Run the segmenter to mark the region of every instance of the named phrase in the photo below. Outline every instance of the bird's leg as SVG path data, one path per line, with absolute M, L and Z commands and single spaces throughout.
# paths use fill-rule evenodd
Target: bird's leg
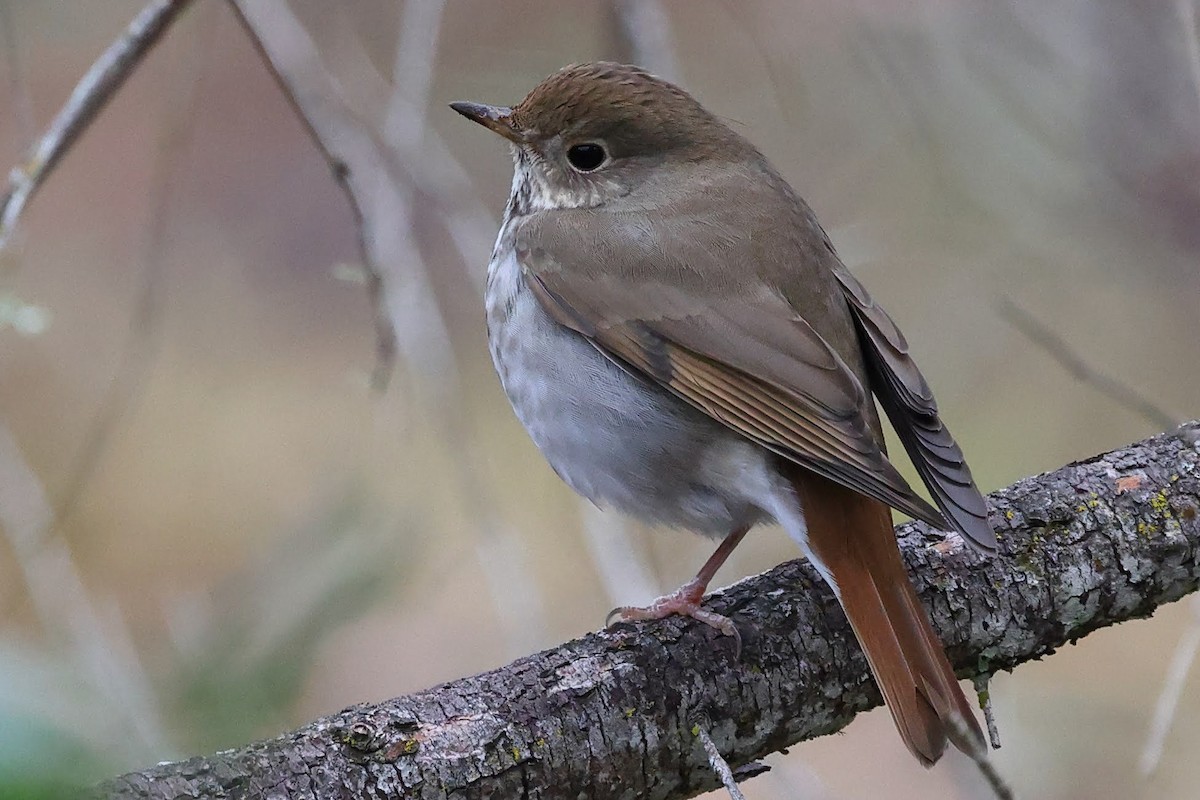
M 694 578 L 672 593 L 659 598 L 646 607 L 619 607 L 610 612 L 606 620 L 606 625 L 619 621 L 653 620 L 675 615 L 689 616 L 737 639 L 740 651 L 740 636 L 732 620 L 724 616 L 702 608 L 700 604 L 708 585 L 716 573 L 749 530 L 749 525 L 735 530 L 725 537 Z

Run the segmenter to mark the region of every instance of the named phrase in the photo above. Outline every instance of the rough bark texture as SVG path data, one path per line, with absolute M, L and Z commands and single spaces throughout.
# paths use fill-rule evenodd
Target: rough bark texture
M 688 619 L 619 626 L 516 661 L 506 667 L 375 705 L 355 706 L 272 740 L 189 761 L 160 765 L 112 780 L 97 789 L 94 796 L 121 798 L 211 797 L 324 798 L 683 798 L 718 785 L 695 731 L 704 727 L 734 768 L 805 739 L 837 731 L 861 711 L 881 703 L 863 657 L 835 600 L 811 567 L 791 561 L 723 590 L 707 602 L 736 621 L 744 637 L 743 652 L 736 658 L 730 640 Z M 1045 475 L 1029 478 L 989 497 L 1002 552 L 987 561 L 920 523 L 908 523 L 898 530 L 909 567 L 960 675 L 1013 668 L 1102 627 L 1142 616 L 1197 589 L 1200 579 L 1200 422 Z

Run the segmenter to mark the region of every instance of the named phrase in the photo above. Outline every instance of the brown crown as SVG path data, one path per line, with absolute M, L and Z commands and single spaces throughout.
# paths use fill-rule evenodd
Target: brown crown
M 636 66 L 605 62 L 570 65 L 544 79 L 512 111 L 511 124 L 535 141 L 539 138 L 560 135 L 569 140 L 599 139 L 605 141 L 614 156 L 631 156 L 689 149 L 691 157 L 700 158 L 718 152 L 739 151 L 751 147 L 682 89 Z

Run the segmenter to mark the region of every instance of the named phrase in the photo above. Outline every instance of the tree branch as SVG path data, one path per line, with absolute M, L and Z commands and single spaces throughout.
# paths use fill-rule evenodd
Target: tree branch
M 10 172 L 8 189 L 0 199 L 0 251 L 7 247 L 19 219 L 26 205 L 63 156 L 115 93 L 191 0 L 152 0 L 132 21 L 124 33 L 104 52 L 83 77 L 45 132 L 34 144 L 26 160 Z
M 355 706 L 272 740 L 190 761 L 160 765 L 112 780 L 95 790 L 95 796 L 121 798 L 264 796 L 414 798 L 610 798 L 635 796 L 658 800 L 691 796 L 719 785 L 697 731 L 706 730 L 736 776 L 754 772 L 754 760 L 799 741 L 839 730 L 858 712 L 881 703 L 863 656 L 836 601 L 813 570 L 801 562 L 790 562 L 729 587 L 706 601 L 715 611 L 734 617 L 744 637 L 741 659 L 734 659 L 730 640 L 693 621 L 676 619 L 597 632 L 498 669 L 379 704 Z M 1014 667 L 1109 625 L 1142 616 L 1197 589 L 1200 579 L 1200 421 L 1174 431 L 1013 485 L 989 498 L 1002 552 L 988 561 L 918 522 L 897 529 L 908 564 L 952 660 L 964 677 Z

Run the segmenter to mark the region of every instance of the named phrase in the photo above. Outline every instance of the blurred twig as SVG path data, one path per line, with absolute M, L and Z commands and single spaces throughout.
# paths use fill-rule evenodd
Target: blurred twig
M 111 749 L 125 749 L 124 758 L 134 760 L 170 751 L 152 690 L 139 661 L 122 617 L 113 609 L 98 610 L 89 597 L 71 551 L 63 539 L 52 535 L 53 513 L 40 481 L 28 464 L 9 428 L 0 425 L 0 527 L 8 540 L 39 621 L 51 640 L 65 643 L 88 680 L 106 701 L 113 716 L 105 733 Z
M 1003 298 L 996 306 L 1001 316 L 1034 343 L 1043 349 L 1071 374 L 1127 409 L 1136 413 L 1155 425 L 1169 430 L 1178 424 L 1180 418 L 1170 414 L 1133 387 L 1094 369 L 1062 338 L 1009 298 Z M 1158 765 L 1190 667 L 1200 650 L 1200 611 L 1196 620 L 1181 636 L 1156 705 L 1154 718 L 1139 760 L 1139 768 L 1144 775 L 1152 773 Z M 989 714 L 989 736 L 992 732 L 992 722 Z
M 154 695 L 119 610 L 114 606 L 98 610 L 85 588 L 71 552 L 58 530 L 71 512 L 96 464 L 114 425 L 126 408 L 149 363 L 158 304 L 158 289 L 166 218 L 167 170 L 172 146 L 189 126 L 172 124 L 160 144 L 150 209 L 152 215 L 143 284 L 131 330 L 131 338 L 99 415 L 93 424 L 55 514 L 38 479 L 27 466 L 13 437 L 5 429 L 0 447 L 7 491 L 0 500 L 0 518 L 42 627 L 51 638 L 65 641 L 99 694 L 124 716 L 130 736 L 120 738 L 135 749 L 128 757 L 140 757 L 141 752 L 161 752 L 167 740 Z M 188 2 L 181 0 L 149 4 L 86 74 L 46 132 L 37 141 L 26 164 L 13 171 L 0 214 L 0 250 L 8 244 L 24 207 L 58 162 Z M 7 31 L 10 58 L 16 58 L 11 33 Z M 183 108 L 191 109 L 188 93 L 183 91 Z
M 1194 598 L 1191 604 L 1193 617 L 1191 623 L 1181 636 L 1171 660 L 1155 709 L 1150 728 L 1139 761 L 1139 769 L 1143 775 L 1148 776 L 1156 770 L 1161 760 L 1166 740 L 1172 725 L 1191 668 L 1200 652 L 1200 598 Z
M 25 162 L 10 172 L 8 191 L 0 199 L 0 252 L 7 247 L 22 212 L 29 201 L 66 152 L 124 82 L 169 26 L 187 6 L 191 0 L 153 0 L 137 15 L 123 34 L 107 49 L 82 78 L 66 103 L 34 146 Z
M 1015 796 L 1013 789 L 998 769 L 988 750 L 985 746 L 977 751 L 965 753 L 975 765 L 980 775 L 998 800 L 1014 800 Z M 955 731 L 955 736 L 960 740 L 969 740 L 971 735 L 966 725 L 960 720 L 953 720 L 951 724 Z M 994 726 L 989 707 L 985 706 L 985 713 L 990 736 Z
M 677 82 L 681 79 L 669 17 L 661 0 L 612 0 L 609 7 L 615 27 L 615 48 L 614 58 L 619 61 L 634 63 L 671 82 Z
M 1136 389 L 1091 367 L 1063 338 L 1009 298 L 1003 298 L 996 303 L 997 312 L 1017 330 L 1045 351 L 1066 370 L 1079 380 L 1091 386 L 1123 407 L 1141 416 L 1157 428 L 1168 430 L 1178 425 L 1182 418 L 1167 412 Z
M 690 797 L 717 785 L 707 754 L 697 745 L 690 720 L 706 715 L 708 732 L 733 770 L 793 742 L 839 730 L 858 712 L 882 702 L 869 669 L 834 596 L 809 564 L 790 562 L 705 599 L 715 612 L 731 614 L 756 633 L 737 661 L 705 625 L 678 618 L 599 632 L 480 675 L 375 705 L 359 705 L 272 740 L 177 764 L 161 765 L 105 783 L 95 794 L 106 797 L 155 798 L 202 792 L 209 797 L 237 786 L 288 786 L 292 800 L 339 794 L 421 800 L 447 797 L 641 797 L 656 800 Z M 903 553 L 953 664 L 965 675 L 1017 667 L 1111 624 L 1147 616 L 1160 606 L 1200 589 L 1200 565 L 1189 556 L 1199 548 L 1200 452 L 1192 445 L 1199 421 L 1178 430 L 1023 481 L 989 496 L 1002 553 L 988 560 L 964 548 L 945 552 L 929 545 L 942 537 L 920 522 L 898 528 Z M 1161 503 L 1194 511 L 1165 517 Z M 1121 489 L 1133 475 L 1141 482 L 1137 492 Z M 1172 524 L 1171 535 L 1143 534 Z M 1048 525 L 1064 534 L 1047 537 Z
M 454 463 L 460 488 L 460 496 L 473 521 L 477 559 L 489 586 L 493 610 L 503 620 L 507 642 L 515 655 L 538 645 L 544 625 L 543 605 L 526 549 L 514 531 L 500 523 L 492 492 L 475 459 L 460 457 Z M 426 120 L 437 42 L 445 7 L 444 0 L 415 0 L 404 5 L 400 22 L 400 37 L 393 67 L 392 88 L 383 125 L 384 139 L 415 185 L 415 175 L 428 174 L 427 143 L 431 138 Z M 448 348 L 442 370 L 425 378 L 439 383 L 426 411 L 435 419 L 448 451 L 461 454 L 471 451 L 473 420 L 467 402 L 462 369 Z M 410 325 L 402 339 L 417 347 L 428 348 L 430 331 Z M 409 301 L 436 306 L 438 301 L 430 276 L 425 277 L 422 294 L 414 292 Z M 428 272 L 429 267 L 412 238 L 409 271 Z M 483 257 L 487 250 L 466 249 L 462 239 L 453 237 L 464 264 Z M 436 200 L 442 197 L 443 191 L 434 178 L 421 191 Z M 412 236 L 417 229 L 411 216 L 405 222 Z M 392 252 L 392 264 L 401 263 L 396 257 L 405 251 Z M 450 158 L 439 160 L 445 168 Z
M 345 189 L 358 223 L 358 230 L 366 267 L 368 291 L 374 311 L 377 357 L 373 386 L 384 389 L 394 368 L 397 339 L 386 304 L 384 281 L 379 264 L 379 252 L 391 245 L 390 236 L 405 235 L 403 224 L 386 224 L 371 213 L 371 206 L 406 207 L 397 197 L 399 190 L 389 174 L 388 165 L 369 129 L 351 116 L 341 105 L 340 87 L 317 58 L 317 47 L 286 2 L 255 2 L 251 0 L 235 0 L 231 4 L 283 90 L 332 167 L 335 177 Z M 439 315 L 426 320 L 444 330 Z
M 287 3 L 264 0 L 235 0 L 234 7 L 288 96 L 336 172 L 358 217 L 360 238 L 375 295 L 376 323 L 381 345 L 377 376 L 390 374 L 397 345 L 422 382 L 425 411 L 433 420 L 439 436 L 451 452 L 468 453 L 472 420 L 462 374 L 414 229 L 414 208 L 417 201 L 441 197 L 429 173 L 426 148 L 432 143 L 425 120 L 433 56 L 443 6 L 440 0 L 419 0 L 404 6 L 402 42 L 397 53 L 382 137 L 353 110 L 344 90 L 322 61 L 317 45 Z M 519 542 L 498 520 L 494 501 L 476 459 L 457 459 L 460 495 L 480 537 L 476 548 L 512 646 L 523 653 L 541 638 L 543 607 Z M 462 255 L 484 260 L 487 249 Z M 466 239 L 454 236 L 456 245 L 463 249 Z M 414 56 L 400 51 L 415 47 Z
M 465 261 L 487 257 L 491 233 L 496 224 L 476 199 L 467 174 L 436 136 L 430 135 L 425 122 L 429 75 L 427 68 L 407 69 L 414 60 L 404 53 L 416 43 L 431 61 L 441 0 L 426 0 L 404 5 L 411 17 L 403 23 L 404 39 L 398 46 L 391 91 L 387 97 L 383 136 L 377 135 L 366 118 L 352 108 L 345 91 L 321 59 L 317 46 L 287 2 L 236 0 L 232 3 L 288 97 L 345 189 L 356 217 L 368 276 L 368 289 L 375 312 L 377 363 L 373 382 L 377 389 L 384 389 L 393 370 L 398 347 L 404 347 L 406 361 L 427 377 L 438 379 L 453 359 L 450 335 L 427 277 L 420 250 L 409 225 L 414 203 L 421 199 L 412 188 L 429 197 L 449 201 L 438 205 L 449 235 Z M 396 326 L 403 327 L 404 334 L 398 342 Z

